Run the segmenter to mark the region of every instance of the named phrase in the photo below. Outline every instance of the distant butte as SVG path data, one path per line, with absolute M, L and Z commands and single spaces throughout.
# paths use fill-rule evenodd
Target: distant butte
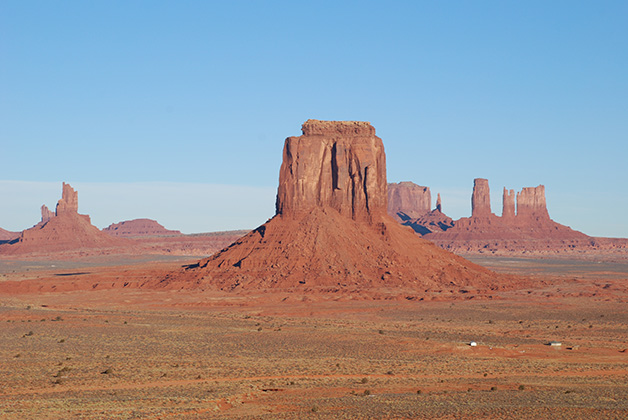
M 134 219 L 113 224 L 103 229 L 103 232 L 115 237 L 137 238 L 144 237 L 175 236 L 179 236 L 183 234 L 180 231 L 167 229 L 156 221 L 151 219 Z
M 100 248 L 123 247 L 127 244 L 122 240 L 107 235 L 91 224 L 90 216 L 78 214 L 78 193 L 68 184 L 62 183 L 62 197 L 58 202 L 54 214 L 46 206 L 42 206 L 42 219 L 37 225 L 20 233 L 18 237 L 10 242 L 0 246 L 0 255 L 29 254 L 44 254 L 54 252 L 59 252 L 89 248 Z
M 400 182 L 398 183 L 388 183 L 388 214 L 403 225 L 408 226 L 421 235 L 425 235 L 429 233 L 443 231 L 448 229 L 453 226 L 453 220 L 442 212 L 442 206 L 440 193 L 437 196 L 436 206 L 432 211 L 431 206 L 431 195 L 430 188 L 417 185 L 411 182 Z
M 10 231 L 0 228 L 0 242 L 10 241 L 17 238 L 20 234 L 20 232 L 14 232 Z
M 504 279 L 492 272 L 444 250 L 419 237 L 411 230 L 400 225 L 387 215 L 386 159 L 382 142 L 369 122 L 308 120 L 303 124 L 301 136 L 286 138 L 277 192 L 276 213 L 272 219 L 217 254 L 169 275 L 155 286 L 169 288 L 209 288 L 226 290 L 279 289 L 332 291 L 341 290 L 359 290 L 379 287 L 388 290 L 422 290 L 446 287 L 495 287 Z

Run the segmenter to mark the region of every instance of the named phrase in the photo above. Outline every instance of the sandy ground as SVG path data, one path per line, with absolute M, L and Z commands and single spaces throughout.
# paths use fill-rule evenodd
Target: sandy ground
M 352 294 L 301 295 L 285 292 L 240 295 L 203 291 L 156 291 L 136 288 L 146 280 L 183 264 L 182 260 L 121 261 L 45 262 L 27 265 L 14 261 L 0 261 L 0 419 L 183 419 L 228 418 L 272 419 L 331 418 L 532 419 L 628 419 L 628 269 L 620 265 L 493 259 L 482 263 L 500 271 L 529 275 L 534 286 L 519 290 L 477 294 L 434 291 L 419 300 L 396 298 L 372 300 Z M 546 345 L 553 340 L 562 342 L 560 348 Z

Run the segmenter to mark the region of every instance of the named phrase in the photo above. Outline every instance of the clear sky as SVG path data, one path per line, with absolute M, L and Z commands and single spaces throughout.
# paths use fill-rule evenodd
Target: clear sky
M 0 227 L 11 230 L 27 229 L 39 220 L 39 205 L 55 206 L 64 180 L 79 189 L 79 212 L 90 214 L 98 227 L 137 217 L 153 217 L 170 229 L 194 232 L 254 227 L 272 216 L 284 138 L 300 134 L 300 125 L 309 118 L 371 121 L 386 146 L 389 182 L 413 181 L 442 194 L 444 212 L 454 218 L 469 216 L 473 178 L 489 178 L 494 212 L 501 215 L 501 189 L 545 185 L 550 217 L 593 236 L 628 236 L 628 1 L 309 1 L 50 1 L 0 0 Z

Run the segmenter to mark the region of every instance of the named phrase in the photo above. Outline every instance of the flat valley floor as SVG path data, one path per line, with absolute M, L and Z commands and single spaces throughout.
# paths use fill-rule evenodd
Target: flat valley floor
M 628 272 L 623 265 L 603 267 L 529 260 L 493 261 L 492 269 L 529 274 L 536 285 L 530 288 L 474 295 L 445 290 L 431 292 L 422 299 L 366 299 L 358 295 L 304 295 L 296 293 L 264 293 L 241 295 L 214 292 L 149 290 L 132 287 L 144 273 L 180 267 L 181 261 L 148 262 L 141 260 L 121 265 L 98 263 L 74 265 L 68 262 L 41 266 L 0 260 L 0 286 L 21 280 L 20 287 L 3 287 L 0 296 L 0 419 L 298 419 L 309 418 L 334 419 L 628 419 Z

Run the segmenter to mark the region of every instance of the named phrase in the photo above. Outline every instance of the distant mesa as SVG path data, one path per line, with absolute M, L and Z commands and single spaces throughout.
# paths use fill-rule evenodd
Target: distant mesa
M 415 219 L 428 213 L 431 211 L 431 193 L 429 187 L 420 186 L 411 182 L 401 182 L 397 183 L 388 183 L 388 213 L 394 217 L 401 221 Z
M 393 287 L 397 290 L 411 289 L 424 291 L 430 288 L 497 285 L 503 277 L 444 250 L 421 238 L 411 230 L 396 223 L 387 213 L 386 159 L 382 142 L 369 122 L 307 120 L 302 127 L 303 136 L 286 138 L 280 171 L 275 217 L 220 252 L 167 276 L 156 286 L 167 288 L 212 288 L 226 290 L 265 289 L 269 288 L 330 291 Z
M 123 240 L 110 237 L 91 224 L 90 216 L 78 214 L 78 193 L 68 184 L 62 183 L 62 197 L 58 202 L 54 214 L 45 206 L 41 207 L 42 216 L 41 221 L 33 227 L 24 231 L 15 239 L 6 244 L 0 245 L 0 254 L 10 255 L 32 253 L 32 254 L 58 252 L 88 248 L 97 248 L 120 247 L 126 244 Z
M 20 236 L 20 232 L 14 232 L 10 231 L 0 228 L 0 244 L 1 242 L 10 241 L 15 239 Z
M 402 224 L 408 226 L 421 235 L 425 235 L 429 233 L 436 232 L 445 231 L 453 226 L 453 220 L 442 212 L 442 205 L 440 193 L 437 196 L 436 206 L 432 211 L 431 206 L 431 193 L 429 187 L 420 186 L 411 182 L 390 183 L 388 185 L 388 214 Z
M 180 231 L 167 229 L 156 221 L 151 219 L 133 219 L 135 220 L 124 221 L 110 225 L 102 230 L 104 232 L 115 237 L 134 238 L 149 237 L 172 236 L 179 236 L 183 234 Z

